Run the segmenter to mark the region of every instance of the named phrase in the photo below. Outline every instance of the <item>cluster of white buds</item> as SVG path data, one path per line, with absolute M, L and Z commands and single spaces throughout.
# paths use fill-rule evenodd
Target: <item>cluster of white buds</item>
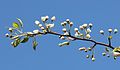
M 66 26 L 67 22 L 65 21 L 61 23 L 62 26 Z
M 45 22 L 46 21 L 49 19 L 49 16 L 43 16 L 42 18 L 41 16 L 41 21 Z
M 108 31 L 110 34 L 113 32 L 113 29 L 111 28 L 109 28 Z M 114 34 L 116 34 L 118 31 L 118 29 L 114 29 Z M 100 34 L 103 34 L 104 36 L 104 31 L 102 30 L 100 30 Z
M 41 23 L 37 20 L 36 19 L 35 24 L 38 25 L 41 29 L 42 25 L 43 24 L 39 24 Z

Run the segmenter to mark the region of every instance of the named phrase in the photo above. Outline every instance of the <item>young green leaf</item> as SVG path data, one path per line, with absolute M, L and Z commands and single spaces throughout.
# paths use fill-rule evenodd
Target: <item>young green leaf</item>
M 33 44 L 33 49 L 36 50 L 36 47 L 38 44 L 34 39 Z
M 22 43 L 26 43 L 29 39 L 29 37 L 26 37 L 22 39 L 21 42 Z
M 19 22 L 21 27 L 23 28 L 23 23 L 21 19 L 17 18 L 18 22 Z
M 13 22 L 12 26 L 15 28 L 19 28 L 19 24 L 15 22 Z

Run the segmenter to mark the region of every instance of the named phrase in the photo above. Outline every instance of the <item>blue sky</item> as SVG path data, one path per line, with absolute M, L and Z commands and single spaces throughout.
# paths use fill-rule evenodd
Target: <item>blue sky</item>
M 108 27 L 109 28 L 118 28 L 119 30 L 120 22 L 120 1 L 118 0 L 0 0 L 0 70 L 51 70 L 82 70 L 80 69 L 89 70 L 87 69 L 98 70 L 106 69 L 108 70 L 119 69 L 120 59 L 116 61 L 115 61 L 111 58 L 104 57 L 100 54 L 102 53 L 104 48 L 101 46 L 97 46 L 96 51 L 96 60 L 97 61 L 93 62 L 89 59 L 85 59 L 85 53 L 80 53 L 77 49 L 82 46 L 89 46 L 91 45 L 87 42 L 83 42 L 79 41 L 75 42 L 72 42 L 70 46 L 61 48 L 57 46 L 57 44 L 62 41 L 60 41 L 57 36 L 54 36 L 50 35 L 37 38 L 37 40 L 39 44 L 36 51 L 35 52 L 32 48 L 32 41 L 27 42 L 29 43 L 19 45 L 17 48 L 13 48 L 10 44 L 11 40 L 10 40 L 4 36 L 5 33 L 9 31 L 7 31 L 6 27 L 10 27 L 12 22 L 16 21 L 16 17 L 20 18 L 23 20 L 24 24 L 24 31 L 32 31 L 33 29 L 37 29 L 37 28 L 34 23 L 35 20 L 40 18 L 40 16 L 44 16 L 46 15 L 50 16 L 50 17 L 55 15 L 57 19 L 55 23 L 56 25 L 54 29 L 52 29 L 59 32 L 61 28 L 58 29 L 59 26 L 61 21 L 63 21 L 67 18 L 74 22 L 74 27 L 78 27 L 80 25 L 84 23 L 88 23 L 92 22 L 93 24 L 92 36 L 95 40 L 107 43 L 106 37 L 104 37 L 99 34 L 99 29 L 103 29 L 107 32 Z M 116 34 L 118 35 L 114 35 L 112 44 L 115 46 L 119 46 L 120 34 Z

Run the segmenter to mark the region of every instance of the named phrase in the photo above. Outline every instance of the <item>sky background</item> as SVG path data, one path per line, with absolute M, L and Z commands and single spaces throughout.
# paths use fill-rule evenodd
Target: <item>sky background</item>
M 10 44 L 11 42 L 12 41 L 7 38 L 5 38 L 4 34 L 8 32 L 6 28 L 11 26 L 12 22 L 16 21 L 17 16 L 20 20 L 21 18 L 24 23 L 24 31 L 31 31 L 35 29 L 39 29 L 35 26 L 34 21 L 36 20 L 40 20 L 41 15 L 42 16 L 46 16 L 47 15 L 51 17 L 55 15 L 57 19 L 55 23 L 55 28 L 52 30 L 56 31 L 61 32 L 62 28 L 60 25 L 60 21 L 61 22 L 68 18 L 72 21 L 74 22 L 73 28 L 76 27 L 84 23 L 88 23 L 92 22 L 93 24 L 92 34 L 92 38 L 98 41 L 107 43 L 107 38 L 99 34 L 99 30 L 101 29 L 105 30 L 106 34 L 108 34 L 107 30 L 109 29 L 107 28 L 116 28 L 120 29 L 120 0 L 0 0 L 0 70 L 83 70 L 97 70 L 106 70 L 104 69 L 111 70 L 118 70 L 120 65 L 120 61 L 119 57 L 116 62 L 113 58 L 110 58 L 104 57 L 100 54 L 105 51 L 103 46 L 97 46 L 95 52 L 96 61 L 94 62 L 93 62 L 89 59 L 85 59 L 86 53 L 78 51 L 78 48 L 84 46 L 88 47 L 93 44 L 86 42 L 79 41 L 73 42 L 71 43 L 69 47 L 65 46 L 67 47 L 60 48 L 57 44 L 62 41 L 58 39 L 58 36 L 49 35 L 37 38 L 37 40 L 39 44 L 36 51 L 35 52 L 32 48 L 32 38 L 28 43 L 22 44 L 20 44 L 17 48 L 13 48 Z M 115 46 L 119 46 L 120 44 L 119 39 L 120 41 L 120 34 L 117 34 L 113 36 L 113 40 L 112 44 Z

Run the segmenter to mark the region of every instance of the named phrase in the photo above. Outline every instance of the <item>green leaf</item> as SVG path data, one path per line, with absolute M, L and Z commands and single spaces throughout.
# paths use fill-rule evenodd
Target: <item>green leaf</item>
M 19 22 L 21 27 L 23 28 L 23 23 L 21 19 L 17 18 L 18 22 Z
M 15 28 L 19 28 L 19 24 L 15 22 L 13 22 L 12 26 Z
M 20 43 L 20 39 L 19 38 L 17 39 L 13 42 L 11 44 L 13 47 L 17 47 Z
M 29 39 L 28 35 L 27 37 L 23 38 L 21 41 L 21 43 L 26 43 Z
M 33 44 L 33 49 L 36 50 L 36 47 L 38 44 L 34 39 Z

